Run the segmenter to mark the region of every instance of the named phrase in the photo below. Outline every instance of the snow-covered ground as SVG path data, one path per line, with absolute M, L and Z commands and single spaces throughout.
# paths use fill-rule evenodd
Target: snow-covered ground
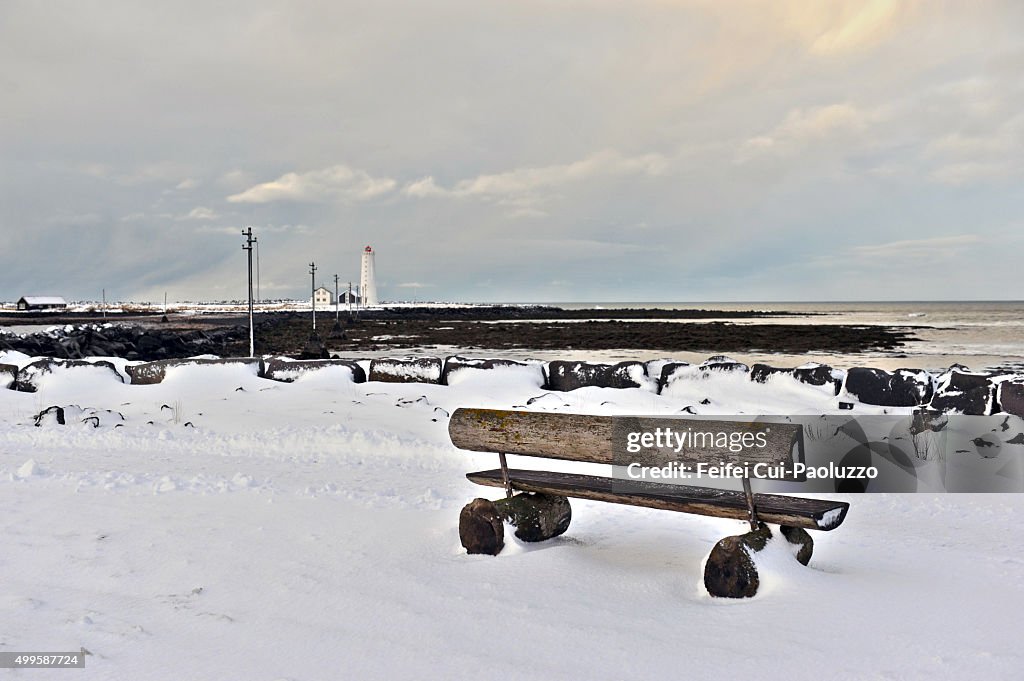
M 0 390 L 0 651 L 89 650 L 85 670 L 5 670 L 8 678 L 153 679 L 815 679 L 1019 679 L 1024 669 L 1019 630 L 1024 604 L 1024 545 L 1017 536 L 1024 514 L 1022 495 L 827 495 L 853 503 L 843 527 L 819 534 L 810 568 L 802 567 L 778 544 L 759 554 L 763 589 L 748 601 L 712 600 L 701 588 L 702 562 L 717 539 L 744 531 L 744 523 L 573 500 L 573 524 L 564 536 L 538 545 L 519 544 L 508 531 L 506 550 L 498 557 L 466 555 L 458 542 L 458 511 L 471 498 L 501 494 L 465 481 L 465 472 L 496 466 L 496 457 L 459 452 L 448 441 L 446 415 L 459 406 L 513 407 L 543 393 L 532 371 L 471 372 L 449 385 L 350 383 L 345 369 L 328 368 L 287 384 L 260 379 L 243 366 L 173 368 L 161 385 L 125 385 L 98 368 L 55 371 L 35 394 Z M 690 395 L 587 388 L 538 400 L 532 407 L 595 413 L 668 413 L 693 402 Z M 70 406 L 65 426 L 33 417 L 50 405 Z M 733 392 L 729 409 L 762 410 L 758 395 Z M 794 394 L 784 410 L 811 403 Z M 99 428 L 80 422 L 88 414 L 98 415 Z M 27 358 L 7 354 L 0 360 L 24 364 Z

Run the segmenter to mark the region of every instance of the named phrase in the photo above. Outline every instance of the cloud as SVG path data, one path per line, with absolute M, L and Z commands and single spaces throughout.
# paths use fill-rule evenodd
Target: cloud
M 929 260 L 934 259 L 947 259 L 956 255 L 983 242 L 982 236 L 971 234 L 917 239 L 900 240 L 876 245 L 857 246 L 851 249 L 855 255 L 863 258 L 876 259 L 882 258 L 893 259 Z
M 997 181 L 1006 179 L 1020 172 L 1020 168 L 1007 161 L 970 161 L 966 162 L 945 164 L 935 169 L 929 174 L 929 178 L 938 183 L 953 186 L 967 185 L 979 182 Z
M 533 219 L 548 217 L 549 213 L 546 211 L 527 206 L 514 209 L 507 213 L 508 216 L 512 218 Z
M 374 178 L 365 171 L 338 164 L 324 169 L 301 173 L 289 172 L 272 181 L 255 185 L 226 199 L 233 203 L 255 203 L 259 204 L 277 201 L 312 202 L 354 202 L 375 199 L 390 193 L 396 186 L 395 180 L 388 178 Z
M 396 285 L 397 288 L 416 289 L 428 288 L 434 285 L 425 283 L 418 282 L 409 282 L 405 283 L 400 283 Z
M 253 179 L 248 172 L 236 168 L 222 174 L 217 180 L 219 184 L 231 189 L 241 189 L 252 183 Z
M 802 37 L 809 53 L 824 56 L 846 53 L 864 49 L 878 43 L 893 33 L 899 27 L 900 23 L 911 15 L 917 3 L 891 0 L 848 0 L 825 2 L 790 2 L 786 5 L 779 5 L 785 13 L 783 22 Z
M 270 224 L 268 225 L 252 225 L 254 235 L 257 239 L 268 234 L 275 235 L 285 234 L 290 235 L 304 235 L 313 233 L 315 230 L 308 225 L 302 224 L 290 224 L 276 225 Z M 247 226 L 225 226 L 201 225 L 192 230 L 197 233 L 204 233 L 223 234 L 241 237 L 241 233 Z
M 194 208 L 187 214 L 178 219 L 185 220 L 212 220 L 218 218 L 219 216 L 216 212 L 209 208 L 200 206 Z
M 99 224 L 103 222 L 103 218 L 98 214 L 93 212 L 80 214 L 72 214 L 64 212 L 47 219 L 48 224 L 63 227 L 79 227 Z
M 176 190 L 189 190 L 195 188 L 199 185 L 198 181 L 192 178 L 186 178 L 177 184 L 175 187 Z
M 464 199 L 502 200 L 537 196 L 564 186 L 601 178 L 611 178 L 635 175 L 657 176 L 665 172 L 670 160 L 662 154 L 654 153 L 635 156 L 627 156 L 615 151 L 607 150 L 592 154 L 580 160 L 565 164 L 519 168 L 496 174 L 484 174 L 458 181 L 450 188 L 441 187 L 431 175 L 407 184 L 402 192 L 408 196 L 419 198 L 438 197 Z
M 963 185 L 978 182 L 1003 180 L 1024 173 L 1024 115 L 1017 114 L 999 123 L 977 128 L 973 131 L 958 130 L 938 137 L 927 144 L 922 153 L 923 159 L 934 164 L 929 176 L 935 182 L 950 185 Z
M 877 42 L 891 32 L 899 16 L 900 3 L 889 0 L 872 0 L 841 19 L 839 24 L 827 30 L 815 39 L 810 48 L 812 52 L 823 54 L 837 53 L 861 48 Z
M 780 123 L 766 133 L 748 139 L 741 147 L 737 156 L 737 162 L 743 162 L 761 154 L 772 153 L 790 154 L 799 151 L 809 145 L 839 134 L 863 131 L 878 115 L 869 113 L 847 103 L 840 103 L 809 108 L 799 108 L 791 110 Z

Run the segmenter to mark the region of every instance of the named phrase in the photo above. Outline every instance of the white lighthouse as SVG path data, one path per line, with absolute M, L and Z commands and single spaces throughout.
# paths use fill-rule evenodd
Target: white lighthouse
M 375 278 L 375 271 L 374 252 L 371 246 L 367 245 L 362 254 L 360 280 L 360 293 L 362 305 L 368 307 L 378 306 L 378 302 Z

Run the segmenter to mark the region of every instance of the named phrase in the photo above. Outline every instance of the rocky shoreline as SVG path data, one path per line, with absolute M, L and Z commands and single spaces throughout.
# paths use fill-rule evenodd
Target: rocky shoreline
M 702 310 L 560 310 L 556 308 L 495 306 L 462 308 L 394 308 L 341 316 L 337 325 L 333 314 L 318 316 L 317 334 L 329 355 L 442 347 L 497 350 L 648 350 L 664 352 L 713 352 L 733 353 L 757 351 L 795 354 L 809 352 L 853 353 L 896 350 L 913 337 L 913 329 L 875 326 L 756 323 L 747 320 L 783 314 L 746 311 L 725 313 Z M 0 350 L 13 350 L 30 355 L 70 359 L 105 356 L 148 361 L 211 354 L 237 356 L 248 354 L 247 318 L 238 314 L 146 316 L 98 324 L 93 315 L 0 317 L 0 325 L 35 322 L 51 326 L 58 321 L 65 323 L 44 333 L 0 335 Z M 302 357 L 312 333 L 309 313 L 282 313 L 258 314 L 255 332 L 257 353 Z M 726 317 L 744 321 L 669 321 L 664 320 L 702 320 Z

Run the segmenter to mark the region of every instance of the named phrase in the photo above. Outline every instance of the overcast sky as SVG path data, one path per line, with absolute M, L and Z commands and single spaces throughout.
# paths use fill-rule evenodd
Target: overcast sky
M 339 2 L 0 2 L 0 300 L 34 294 L 83 299 L 163 300 L 242 299 L 247 287 L 241 228 L 251 224 L 260 240 L 263 297 L 308 296 L 308 263 L 315 259 L 323 282 L 357 280 L 360 250 L 371 243 L 377 252 L 378 289 L 384 299 L 487 301 L 622 301 L 1024 299 L 1024 2 L 752 2 L 712 0 Z

